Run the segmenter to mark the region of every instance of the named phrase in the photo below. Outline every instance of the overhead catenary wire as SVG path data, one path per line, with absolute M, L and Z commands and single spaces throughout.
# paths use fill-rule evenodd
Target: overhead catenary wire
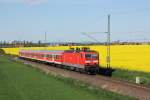
M 111 46 L 110 39 L 110 13 L 108 16 L 107 31 L 108 32 L 83 32 L 81 33 L 90 38 L 92 38 L 90 39 L 97 41 L 98 42 L 100 42 L 91 36 L 87 34 L 90 34 L 93 33 L 91 34 L 96 33 L 107 33 L 107 46 L 106 44 L 107 48 L 107 52 L 106 61 L 107 66 L 106 64 L 107 68 L 110 68 L 110 44 Z
M 95 41 L 96 42 L 100 43 L 100 41 L 99 41 L 90 35 L 89 35 L 85 32 L 81 32 L 83 35 Z

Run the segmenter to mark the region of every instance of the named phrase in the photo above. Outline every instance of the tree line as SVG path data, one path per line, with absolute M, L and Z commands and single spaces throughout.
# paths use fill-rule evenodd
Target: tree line
M 26 41 L 24 40 L 22 41 L 15 40 L 10 42 L 8 41 L 0 41 L 0 48 L 7 48 L 20 47 L 41 47 L 46 46 L 46 44 L 41 42 L 40 40 L 36 43 L 35 43 L 31 41 Z
M 22 41 L 15 40 L 10 42 L 6 41 L 0 41 L 0 48 L 8 48 L 23 47 L 38 47 L 53 46 L 79 46 L 83 45 L 81 46 L 94 45 L 107 45 L 107 42 L 86 42 L 82 43 L 78 42 L 55 42 L 43 43 L 39 40 L 38 42 L 26 41 L 24 40 Z M 123 42 L 117 41 L 113 41 L 109 44 L 114 45 L 150 45 L 150 42 Z

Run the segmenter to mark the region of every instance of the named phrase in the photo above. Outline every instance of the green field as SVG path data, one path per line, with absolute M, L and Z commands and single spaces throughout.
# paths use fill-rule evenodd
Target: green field
M 47 75 L 39 70 L 33 68 L 26 65 L 20 64 L 16 62 L 10 60 L 8 56 L 2 56 L 4 57 L 0 57 L 0 100 L 135 100 L 132 98 L 130 98 L 126 96 L 122 96 L 114 93 L 102 90 L 97 90 L 97 91 L 93 89 L 92 90 L 87 88 L 88 87 L 82 87 L 78 85 L 74 85 L 73 83 L 75 82 L 70 82 L 66 81 L 69 79 L 61 78 L 61 79 L 51 75 Z
M 127 81 L 135 83 L 136 77 L 140 77 L 141 81 L 141 83 L 142 85 L 150 87 L 150 73 L 142 72 L 133 71 L 125 70 L 116 69 L 116 70 L 112 72 L 112 77 L 118 79 Z

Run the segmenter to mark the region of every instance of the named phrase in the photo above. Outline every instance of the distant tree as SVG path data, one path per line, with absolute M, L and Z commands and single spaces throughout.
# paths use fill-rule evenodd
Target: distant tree
M 5 54 L 5 51 L 2 49 L 0 49 L 0 55 Z

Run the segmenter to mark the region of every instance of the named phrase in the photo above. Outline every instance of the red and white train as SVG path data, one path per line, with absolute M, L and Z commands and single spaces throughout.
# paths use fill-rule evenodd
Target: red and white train
M 65 51 L 59 50 L 39 50 L 41 51 L 37 50 L 20 50 L 19 55 L 20 58 L 28 59 L 37 61 L 41 61 L 43 62 L 52 64 L 57 65 L 64 68 L 68 68 L 72 70 L 83 72 L 92 73 L 97 73 L 99 69 L 98 64 L 99 66 L 99 56 L 98 52 L 89 50 L 63 50 Z

